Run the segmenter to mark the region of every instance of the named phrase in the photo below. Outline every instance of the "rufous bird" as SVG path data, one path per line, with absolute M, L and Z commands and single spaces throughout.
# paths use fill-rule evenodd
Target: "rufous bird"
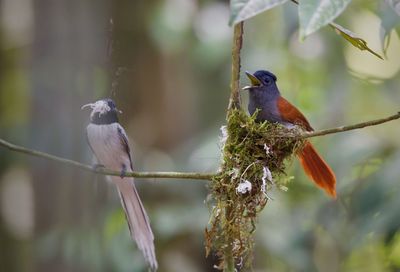
M 271 72 L 263 70 L 259 70 L 253 74 L 245 72 L 251 82 L 251 86 L 243 88 L 249 91 L 249 99 L 248 110 L 252 116 L 258 108 L 259 111 L 256 117 L 256 122 L 262 122 L 266 121 L 279 123 L 289 128 L 293 128 L 294 126 L 298 126 L 307 131 L 314 131 L 306 118 L 298 109 L 285 99 L 281 95 L 276 83 L 277 77 Z M 301 164 L 307 176 L 326 192 L 330 197 L 336 198 L 336 178 L 334 173 L 330 166 L 326 163 L 318 153 L 310 142 L 306 141 L 303 148 L 297 154 Z

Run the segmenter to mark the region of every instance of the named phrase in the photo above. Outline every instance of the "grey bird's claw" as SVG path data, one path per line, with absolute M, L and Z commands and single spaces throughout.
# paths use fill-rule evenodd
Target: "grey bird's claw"
M 126 175 L 126 166 L 124 165 L 122 165 L 122 168 L 120 173 L 120 177 L 121 179 L 125 177 Z

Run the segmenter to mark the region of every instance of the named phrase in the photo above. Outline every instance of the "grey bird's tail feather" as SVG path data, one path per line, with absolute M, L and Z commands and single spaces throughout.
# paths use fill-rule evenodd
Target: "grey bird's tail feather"
M 142 252 L 146 260 L 150 265 L 153 271 L 157 270 L 158 266 L 155 253 L 154 240 L 154 235 L 153 235 L 148 217 L 135 187 L 133 178 L 128 178 L 122 179 L 118 177 L 112 177 L 112 179 L 117 186 L 121 202 L 124 209 L 126 218 L 128 223 L 131 236 L 136 242 L 138 247 Z

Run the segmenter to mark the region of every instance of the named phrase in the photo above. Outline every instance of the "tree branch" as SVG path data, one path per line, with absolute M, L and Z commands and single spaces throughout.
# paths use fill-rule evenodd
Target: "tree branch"
M 231 80 L 230 86 L 231 90 L 229 104 L 227 114 L 227 122 L 232 109 L 238 109 L 241 107 L 240 102 L 240 77 L 241 59 L 240 52 L 242 47 L 243 41 L 243 27 L 244 23 L 240 22 L 234 26 L 233 42 L 232 49 L 232 57 Z M 226 272 L 235 272 L 235 262 L 233 254 L 233 241 L 229 239 L 224 250 L 223 262 L 224 266 L 223 271 Z M 230 205 L 225 208 L 225 216 L 227 221 L 230 222 L 231 220 L 231 214 L 232 206 Z
M 119 176 L 120 172 L 102 168 L 94 169 L 92 166 L 80 163 L 79 162 L 63 158 L 43 152 L 27 148 L 13 144 L 2 139 L 0 139 L 0 145 L 13 151 L 26 154 L 31 156 L 44 158 L 49 160 L 54 161 L 75 167 L 83 170 L 105 175 L 115 176 Z M 209 173 L 187 172 L 129 172 L 124 175 L 128 177 L 147 178 L 162 178 L 185 179 L 210 180 L 219 173 Z M 395 120 L 400 118 L 400 111 L 397 114 L 384 118 L 373 120 L 352 125 L 328 129 L 312 132 L 308 132 L 298 135 L 294 135 L 294 137 L 304 138 L 308 138 L 343 132 L 373 126 L 379 125 L 383 123 Z
M 230 83 L 231 90 L 230 99 L 228 109 L 228 115 L 231 109 L 240 108 L 240 88 L 239 86 L 241 61 L 240 54 L 243 42 L 243 21 L 234 26 L 233 42 L 232 49 L 232 57 L 231 80 L 231 85 Z
M 49 154 L 44 152 L 38 151 L 15 145 L 4 140 L 0 138 L 0 145 L 10 150 L 26 154 L 32 156 L 44 158 L 49 160 L 54 161 L 75 167 L 83 170 L 100 174 L 104 175 L 115 176 L 120 176 L 120 172 L 104 168 L 98 168 L 96 169 L 92 166 L 80 163 L 79 162 L 63 158 Z M 210 180 L 219 173 L 208 173 L 186 172 L 129 172 L 123 175 L 127 177 L 146 178 L 158 178 L 189 179 L 206 180 Z
M 378 125 L 383 123 L 398 119 L 400 118 L 400 112 L 397 113 L 397 114 L 384 118 L 369 121 L 356 124 L 347 126 L 343 126 L 335 128 L 327 129 L 318 131 L 310 132 L 306 132 L 300 135 L 299 138 L 308 138 L 326 135 L 336 133 L 343 132 L 351 130 L 359 129 L 367 127 L 372 126 Z

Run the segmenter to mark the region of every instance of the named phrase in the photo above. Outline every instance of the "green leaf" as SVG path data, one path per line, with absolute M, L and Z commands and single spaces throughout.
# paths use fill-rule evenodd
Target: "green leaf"
M 230 3 L 231 14 L 230 18 L 229 25 L 233 25 L 242 21 L 246 20 L 259 14 L 260 13 L 279 5 L 284 3 L 288 0 L 231 0 Z
M 380 11 L 379 16 L 381 20 L 380 37 L 384 55 L 386 56 L 387 51 L 390 41 L 390 34 L 394 28 L 400 25 L 400 0 L 397 0 L 397 5 L 395 0 L 388 0 L 381 4 L 382 7 Z M 395 10 L 397 6 L 397 11 Z
M 366 50 L 372 54 L 383 60 L 382 56 L 375 52 L 367 46 L 367 42 L 361 38 L 359 37 L 354 33 L 337 24 L 332 22 L 331 24 L 330 22 L 330 26 L 336 30 L 336 32 L 348 41 L 354 46 L 361 50 Z
M 303 0 L 299 2 L 299 9 L 300 31 L 300 38 L 302 39 L 316 31 L 322 27 L 330 23 L 338 16 L 343 12 L 351 0 Z
M 397 14 L 399 17 L 400 15 L 400 0 L 385 0 L 386 4 L 390 6 Z

